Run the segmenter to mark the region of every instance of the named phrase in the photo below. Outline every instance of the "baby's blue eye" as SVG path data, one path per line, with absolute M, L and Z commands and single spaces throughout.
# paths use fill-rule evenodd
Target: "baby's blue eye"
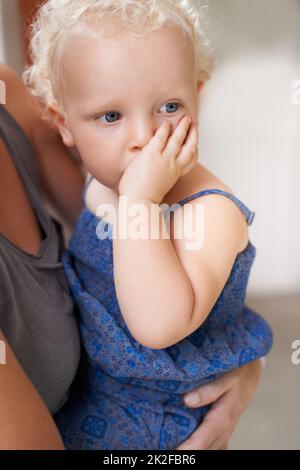
M 106 113 L 98 119 L 105 118 L 105 123 L 111 123 L 115 122 L 120 118 L 121 114 L 117 112 L 113 111 L 114 112 L 110 112 Z
M 167 110 L 165 111 L 168 113 L 173 113 L 177 111 L 178 111 L 180 105 L 178 104 L 180 103 L 174 102 L 169 102 L 171 103 L 166 103 L 168 104 L 161 106 L 163 107 L 161 108 L 166 107 Z

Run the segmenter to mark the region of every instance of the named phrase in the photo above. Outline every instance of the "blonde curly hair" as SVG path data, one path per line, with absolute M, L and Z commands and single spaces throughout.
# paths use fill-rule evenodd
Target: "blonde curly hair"
M 62 98 L 60 92 L 61 75 L 60 70 L 60 61 L 67 41 L 71 35 L 84 35 L 101 36 L 116 35 L 122 29 L 137 34 L 143 34 L 158 30 L 164 26 L 176 26 L 180 28 L 186 37 L 190 38 L 194 46 L 198 81 L 205 81 L 210 75 L 212 64 L 211 44 L 203 29 L 205 13 L 205 6 L 199 6 L 195 7 L 194 0 L 47 0 L 40 8 L 30 30 L 31 34 L 30 49 L 32 65 L 26 68 L 22 77 L 33 93 L 47 107 L 54 103 L 58 103 L 62 107 Z

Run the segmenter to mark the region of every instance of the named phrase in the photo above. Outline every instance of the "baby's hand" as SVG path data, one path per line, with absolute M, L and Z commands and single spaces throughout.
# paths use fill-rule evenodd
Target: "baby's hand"
M 124 173 L 119 183 L 119 195 L 125 195 L 136 201 L 145 200 L 149 200 L 159 204 L 181 176 L 185 175 L 195 166 L 198 156 L 198 134 L 196 125 L 190 126 L 191 120 L 189 117 L 185 116 L 169 138 L 170 125 L 167 121 L 158 129 L 156 133 L 150 141 L 130 164 Z

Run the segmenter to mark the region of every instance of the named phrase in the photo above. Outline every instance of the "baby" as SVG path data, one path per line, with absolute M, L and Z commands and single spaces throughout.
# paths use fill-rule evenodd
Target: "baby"
M 49 110 L 67 146 L 76 148 L 90 177 L 84 194 L 85 205 L 63 261 L 76 306 L 84 351 L 78 376 L 68 403 L 55 418 L 66 446 L 71 449 L 174 449 L 192 433 L 203 419 L 209 407 L 190 409 L 183 403 L 183 393 L 268 353 L 272 342 L 272 333 L 264 320 L 244 304 L 249 273 L 255 256 L 255 249 L 248 238 L 248 227 L 255 216 L 230 190 L 227 186 L 199 163 L 197 146 L 199 99 L 203 83 L 209 77 L 211 65 L 209 45 L 203 32 L 202 10 L 186 0 L 49 0 L 41 8 L 33 28 L 32 49 L 33 64 L 25 74 L 27 82 Z M 138 226 L 148 220 L 142 236 L 124 234 L 124 225 Z M 137 205 L 143 209 L 139 224 L 132 225 Z M 200 231 L 203 235 L 203 244 L 187 245 Z M 200 226 L 197 211 L 200 206 L 203 217 Z M 107 237 L 103 236 L 103 227 L 107 227 Z M 124 200 L 129 210 L 124 211 Z

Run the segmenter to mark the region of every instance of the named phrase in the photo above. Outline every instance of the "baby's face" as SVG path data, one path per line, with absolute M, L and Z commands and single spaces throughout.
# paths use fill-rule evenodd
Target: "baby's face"
M 195 123 L 198 115 L 198 91 L 193 48 L 189 40 L 184 38 L 179 30 L 165 28 L 149 35 L 139 38 L 127 32 L 122 32 L 118 38 L 100 39 L 88 37 L 75 38 L 66 48 L 63 65 L 63 75 L 65 84 L 63 100 L 67 119 L 63 135 L 66 144 L 76 146 L 88 171 L 103 184 L 115 190 L 126 168 L 153 136 L 164 121 L 169 120 L 174 129 L 184 115 L 189 115 Z

